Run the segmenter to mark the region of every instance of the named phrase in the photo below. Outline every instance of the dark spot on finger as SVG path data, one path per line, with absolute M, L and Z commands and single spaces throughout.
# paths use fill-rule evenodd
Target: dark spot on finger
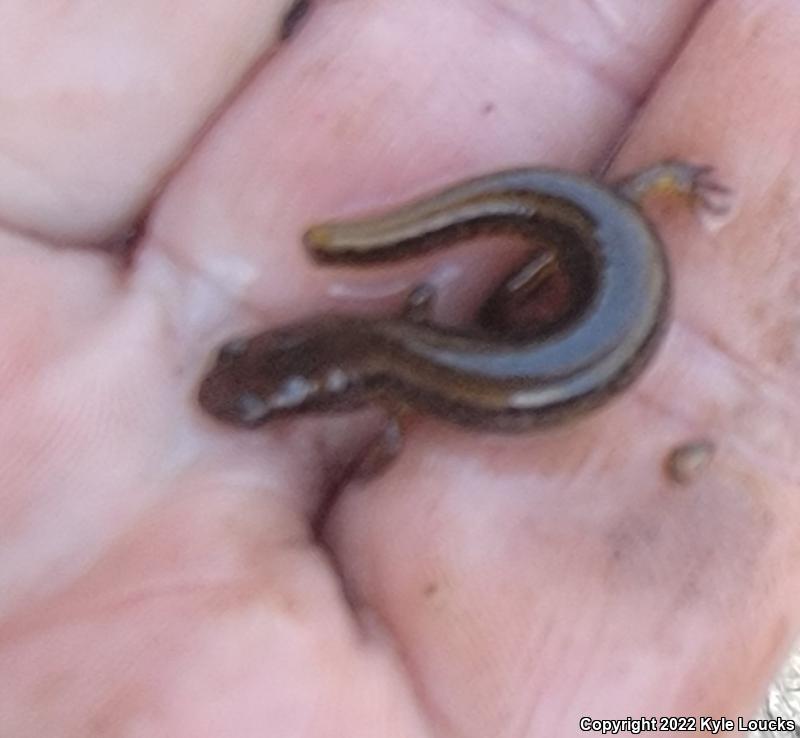
M 301 23 L 307 15 L 311 7 L 311 0 L 293 0 L 285 13 L 281 26 L 279 37 L 281 41 L 286 41 L 295 35 Z

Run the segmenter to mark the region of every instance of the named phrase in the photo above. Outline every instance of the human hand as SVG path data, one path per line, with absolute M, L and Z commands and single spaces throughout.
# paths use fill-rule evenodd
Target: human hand
M 797 419 L 793 408 L 795 257 L 792 165 L 798 156 L 792 73 L 800 14 L 782 4 L 719 3 L 693 26 L 703 4 L 527 4 L 318 3 L 306 26 L 287 45 L 273 44 L 285 6 L 259 3 L 196 5 L 33 6 L 20 2 L 7 9 L 2 94 L 4 290 L 1 430 L 0 735 L 294 736 L 577 735 L 580 716 L 748 715 L 797 628 Z M 676 293 L 673 326 L 652 367 L 633 389 L 599 414 L 546 433 L 506 437 L 470 433 L 418 418 L 396 463 L 374 481 L 346 486 L 344 474 L 376 427 L 371 416 L 312 420 L 248 434 L 216 425 L 200 412 L 193 397 L 208 354 L 225 337 L 347 303 L 365 310 L 364 292 L 399 294 L 422 275 L 434 274 L 443 287 L 442 316 L 457 317 L 498 266 L 480 243 L 426 260 L 359 275 L 320 270 L 305 261 L 298 236 L 310 222 L 395 203 L 434 186 L 506 166 L 550 164 L 586 171 L 602 162 L 623 136 L 616 174 L 672 155 L 714 164 L 737 198 L 726 221 L 708 224 L 681 215 L 657 220 L 672 261 Z M 678 485 L 663 473 L 663 461 L 674 447 L 700 437 L 714 441 L 715 455 L 689 484 Z M 150 206 L 131 263 L 122 266 L 106 249 Z

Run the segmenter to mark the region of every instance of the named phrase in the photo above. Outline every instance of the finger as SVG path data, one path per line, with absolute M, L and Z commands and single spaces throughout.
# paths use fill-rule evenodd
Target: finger
M 3 3 L 3 27 L 7 29 L 0 75 L 3 114 L 0 123 L 3 175 L 0 179 L 0 222 L 8 229 L 38 235 L 57 242 L 100 243 L 128 230 L 154 193 L 189 151 L 204 129 L 259 62 L 272 54 L 280 44 L 281 28 L 290 0 L 205 2 L 201 14 L 193 3 L 129 2 L 103 8 L 78 3 L 34 5 L 23 1 Z

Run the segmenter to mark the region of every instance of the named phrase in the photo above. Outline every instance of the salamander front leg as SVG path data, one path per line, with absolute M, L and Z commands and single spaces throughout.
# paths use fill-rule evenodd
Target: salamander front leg
M 390 405 L 384 404 L 388 417 L 380 435 L 371 443 L 358 463 L 354 476 L 362 481 L 379 475 L 394 461 L 402 449 L 404 433 L 408 425 L 410 417 L 408 410 L 400 404 L 393 403 Z M 413 322 L 423 323 L 431 320 L 437 289 L 427 282 L 416 285 L 409 293 L 401 313 L 403 318 Z
M 415 286 L 408 295 L 402 313 L 402 317 L 413 322 L 424 323 L 429 322 L 432 316 L 437 291 L 435 287 L 428 283 L 422 283 Z
M 365 450 L 363 455 L 356 465 L 353 478 L 363 481 L 379 476 L 397 458 L 403 447 L 404 425 L 402 419 L 406 413 L 392 411 L 387 420 L 385 425 L 380 434 Z

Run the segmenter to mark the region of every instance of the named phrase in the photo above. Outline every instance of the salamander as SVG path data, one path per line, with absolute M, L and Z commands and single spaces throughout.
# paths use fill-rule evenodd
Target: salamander
M 659 344 L 669 317 L 670 272 L 662 241 L 641 209 L 642 198 L 651 191 L 668 190 L 713 210 L 713 196 L 728 191 L 710 177 L 710 168 L 677 161 L 664 161 L 615 184 L 604 185 L 588 177 L 556 169 L 525 168 L 502 171 L 464 181 L 385 212 L 360 219 L 326 223 L 310 227 L 303 237 L 308 254 L 320 264 L 368 265 L 407 257 L 458 243 L 476 233 L 508 231 L 521 235 L 532 245 L 533 260 L 515 269 L 491 294 L 477 324 L 463 328 L 437 325 L 429 318 L 433 292 L 426 284 L 412 291 L 404 314 L 388 316 L 321 315 L 231 340 L 222 346 L 199 388 L 199 404 L 215 418 L 239 426 L 256 427 L 281 417 L 354 410 L 370 403 L 432 415 L 468 428 L 515 433 L 571 418 L 605 403 L 639 376 Z M 518 302 L 534 297 L 543 278 L 557 267 L 569 276 L 571 308 L 567 317 L 544 330 L 506 331 L 499 327 Z

